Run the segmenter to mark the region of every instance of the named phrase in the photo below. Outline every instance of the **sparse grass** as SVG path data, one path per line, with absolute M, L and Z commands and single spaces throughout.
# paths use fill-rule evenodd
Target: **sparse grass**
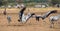
M 6 18 L 7 17 L 2 14 L 0 14 L 0 31 L 60 31 L 60 24 L 55 24 L 55 27 L 54 25 L 55 28 L 49 28 L 50 22 L 49 21 L 49 17 L 44 20 L 48 23 L 46 23 L 44 24 L 42 19 L 41 18 L 39 22 L 38 22 L 34 19 L 36 18 L 30 18 L 27 22 L 27 23 L 22 25 L 21 23 L 17 21 L 18 19 L 18 14 L 10 14 L 13 13 L 17 13 L 21 10 L 16 8 L 10 8 L 12 9 L 7 8 L 7 13 L 11 13 L 7 15 L 10 15 L 12 20 L 10 24 L 8 24 L 8 22 Z M 37 11 L 37 15 L 39 13 L 40 14 L 42 12 L 46 12 L 50 10 L 58 10 L 59 13 L 60 9 L 60 8 L 54 8 L 48 7 L 50 8 L 29 8 L 30 12 L 32 13 L 32 12 L 36 13 Z M 4 11 L 4 8 L 1 9 L 0 7 L 0 13 Z M 25 12 L 26 14 L 28 12 L 27 9 L 28 11 L 28 7 Z M 51 16 L 51 15 L 50 14 L 50 16 Z M 60 21 L 59 20 L 59 22 L 60 22 Z

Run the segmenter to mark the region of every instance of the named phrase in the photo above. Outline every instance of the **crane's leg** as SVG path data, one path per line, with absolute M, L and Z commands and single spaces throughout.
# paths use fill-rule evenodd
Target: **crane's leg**
M 54 28 L 54 21 L 52 21 L 50 27 L 50 28 Z

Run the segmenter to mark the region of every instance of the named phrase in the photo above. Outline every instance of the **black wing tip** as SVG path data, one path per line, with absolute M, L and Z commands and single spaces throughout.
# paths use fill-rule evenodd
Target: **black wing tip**
M 57 10 L 52 10 L 51 12 L 53 13 L 57 13 Z

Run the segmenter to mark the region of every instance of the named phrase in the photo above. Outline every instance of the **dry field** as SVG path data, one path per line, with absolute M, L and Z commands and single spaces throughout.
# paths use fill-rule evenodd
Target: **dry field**
M 46 23 L 45 24 L 41 18 L 39 22 L 34 19 L 36 18 L 30 18 L 27 22 L 26 24 L 22 24 L 16 20 L 18 20 L 18 13 L 20 9 L 13 8 L 9 9 L 7 7 L 7 13 L 9 14 L 5 15 L 2 14 L 4 10 L 4 8 L 0 8 L 0 31 L 60 31 L 60 21 L 59 20 L 56 22 L 55 23 L 54 28 L 50 28 L 50 26 L 49 17 L 53 15 L 54 16 L 59 14 L 60 10 L 60 8 L 54 8 L 48 7 L 50 8 L 27 8 L 25 12 L 26 13 L 28 13 L 27 9 L 28 10 L 29 9 L 31 13 L 33 12 L 34 13 L 42 15 L 43 14 L 46 12 L 47 12 L 51 10 L 57 10 L 58 12 L 59 13 L 52 14 L 47 18 L 45 19 Z M 7 18 L 6 20 L 7 15 L 10 15 L 12 20 L 10 24 L 8 24 Z

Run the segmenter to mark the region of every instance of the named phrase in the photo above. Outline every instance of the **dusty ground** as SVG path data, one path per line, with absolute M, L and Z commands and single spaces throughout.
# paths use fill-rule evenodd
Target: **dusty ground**
M 45 24 L 42 19 L 41 18 L 39 22 L 34 19 L 36 18 L 30 18 L 27 22 L 26 24 L 22 24 L 16 20 L 18 20 L 18 15 L 19 9 L 12 8 L 14 9 L 7 9 L 7 13 L 8 13 L 10 14 L 4 15 L 2 14 L 4 10 L 5 9 L 0 9 L 0 31 L 60 31 L 60 21 L 59 20 L 56 22 L 55 23 L 54 28 L 50 28 L 50 26 L 49 17 L 53 15 L 58 15 L 60 11 L 60 8 L 30 8 L 30 12 L 33 12 L 37 14 L 42 14 L 50 10 L 54 10 L 54 9 L 58 10 L 58 13 L 52 14 L 47 18 L 45 20 L 43 20 L 47 22 Z M 12 19 L 11 23 L 9 24 L 6 18 L 8 16 L 6 15 L 10 15 Z M 27 12 L 28 9 L 24 12 L 27 13 L 28 11 Z

